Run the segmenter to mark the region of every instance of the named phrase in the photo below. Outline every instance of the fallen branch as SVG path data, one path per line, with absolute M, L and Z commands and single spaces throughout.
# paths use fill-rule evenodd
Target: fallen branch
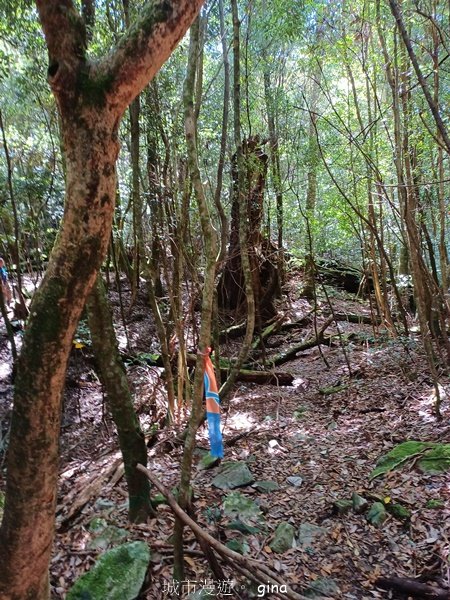
M 380 588 L 386 590 L 396 590 L 409 595 L 425 600 L 450 600 L 450 590 L 445 590 L 441 588 L 422 583 L 412 578 L 403 578 L 394 576 L 392 577 L 381 577 L 376 580 L 375 585 Z
M 122 461 L 120 454 L 116 452 L 111 456 L 102 459 L 102 465 L 97 467 L 101 471 L 99 475 L 95 467 L 91 467 L 94 472 L 92 476 L 79 478 L 76 484 L 62 500 L 56 511 L 57 515 L 57 528 L 61 529 L 68 524 L 68 522 L 77 516 L 88 502 L 100 494 L 106 482 L 120 470 L 120 465 Z
M 292 374 L 283 372 L 263 371 L 257 371 L 242 369 L 237 377 L 237 381 L 251 382 L 259 384 L 267 384 L 285 386 L 290 386 L 294 380 L 294 376 Z
M 320 344 L 325 345 L 331 346 L 335 336 L 324 337 L 320 335 L 316 338 L 310 339 L 297 345 L 293 346 L 287 350 L 278 354 L 274 357 L 270 359 L 272 364 L 275 366 L 278 366 L 296 358 L 296 355 L 300 352 L 307 350 L 316 346 Z
M 227 562 L 238 570 L 257 583 L 269 584 L 277 587 L 285 586 L 286 592 L 272 592 L 274 597 L 285 598 L 292 600 L 307 600 L 305 596 L 297 593 L 281 580 L 278 574 L 274 572 L 259 561 L 248 558 L 230 549 L 221 543 L 206 532 L 192 519 L 181 509 L 171 492 L 164 487 L 156 477 L 147 469 L 142 465 L 138 464 L 136 468 L 146 475 L 151 482 L 166 498 L 168 503 L 174 514 L 188 526 L 193 531 L 197 538 L 201 538 Z
M 334 317 L 336 321 L 346 322 L 358 324 L 381 325 L 382 323 L 381 319 L 374 315 L 374 316 L 364 314 L 342 313 L 334 313 Z

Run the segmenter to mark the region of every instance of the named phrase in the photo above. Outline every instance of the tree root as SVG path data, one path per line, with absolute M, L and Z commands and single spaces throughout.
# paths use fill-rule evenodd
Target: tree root
M 404 578 L 393 576 L 391 577 L 382 577 L 378 578 L 375 584 L 378 587 L 387 590 L 396 590 L 409 595 L 425 600 L 450 600 L 450 590 L 446 590 L 423 583 L 411 578 Z

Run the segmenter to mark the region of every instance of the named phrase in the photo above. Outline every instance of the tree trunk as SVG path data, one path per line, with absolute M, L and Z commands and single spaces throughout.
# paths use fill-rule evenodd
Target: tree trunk
M 197 129 L 197 119 L 194 107 L 194 90 L 201 94 L 201 88 L 195 86 L 200 50 L 199 34 L 200 30 L 200 17 L 191 26 L 189 54 L 186 77 L 184 84 L 183 97 L 186 142 L 188 163 L 190 176 L 198 207 L 204 246 L 205 274 L 202 299 L 200 335 L 198 342 L 192 406 L 185 443 L 181 467 L 181 475 L 179 491 L 179 503 L 183 509 L 189 511 L 191 496 L 190 490 L 193 455 L 195 447 L 196 433 L 204 413 L 203 404 L 204 389 L 203 378 L 205 356 L 208 352 L 208 347 L 210 343 L 216 266 L 217 245 L 217 235 L 210 219 L 209 211 L 198 162 Z M 184 523 L 177 517 L 174 528 L 174 579 L 181 582 L 184 578 L 183 536 Z
M 106 390 L 107 403 L 118 432 L 119 441 L 124 463 L 129 496 L 129 511 L 128 515 L 130 522 L 146 522 L 148 516 L 153 514 L 150 498 L 150 488 L 147 479 L 135 468 L 137 463 L 147 466 L 147 449 L 144 436 L 134 409 L 133 402 L 125 370 L 118 349 L 111 311 L 109 306 L 103 281 L 100 274 L 88 298 L 87 306 L 88 312 L 88 320 L 95 357 L 100 371 L 100 375 Z
M 0 598 L 47 598 L 48 592 L 47 567 L 53 539 L 59 454 L 58 447 L 62 394 L 67 363 L 73 337 L 88 291 L 92 285 L 107 249 L 114 204 L 115 184 L 115 163 L 118 147 L 115 137 L 115 125 L 92 109 L 89 115 L 92 127 L 88 129 L 84 122 L 66 119 L 64 123 L 64 144 L 66 152 L 67 184 L 67 198 L 64 222 L 45 277 L 33 300 L 23 346 L 18 365 L 7 467 L 8 471 L 5 508 L 0 537 Z
M 49 80 L 60 111 L 66 163 L 66 201 L 63 223 L 44 278 L 33 300 L 18 366 L 7 465 L 7 479 L 4 514 L 0 534 L 0 599 L 21 599 L 46 600 L 49 596 L 48 568 L 53 541 L 59 458 L 58 448 L 62 392 L 73 335 L 88 294 L 94 283 L 109 243 L 116 191 L 115 166 L 118 152 L 117 131 L 123 111 L 154 75 L 170 54 L 192 21 L 202 4 L 202 0 L 164 1 L 151 2 L 142 8 L 140 21 L 123 36 L 112 54 L 92 64 L 85 55 L 87 41 L 84 23 L 71 0 L 38 0 L 37 5 L 49 52 Z

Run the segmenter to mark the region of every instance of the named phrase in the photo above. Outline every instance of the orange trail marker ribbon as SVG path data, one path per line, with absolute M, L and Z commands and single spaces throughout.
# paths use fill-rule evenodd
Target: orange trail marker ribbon
M 213 365 L 209 355 L 212 348 L 207 348 L 204 357 L 204 384 L 206 403 L 206 410 L 210 443 L 210 454 L 214 457 L 223 458 L 224 452 L 222 434 L 220 428 L 220 400 Z

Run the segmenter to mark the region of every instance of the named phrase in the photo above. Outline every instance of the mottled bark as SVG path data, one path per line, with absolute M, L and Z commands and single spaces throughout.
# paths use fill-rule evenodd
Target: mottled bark
M 95 64 L 88 60 L 85 52 L 87 39 L 83 20 L 71 0 L 36 0 L 49 52 L 49 81 L 59 107 L 66 162 L 66 199 L 63 223 L 44 278 L 33 300 L 18 365 L 7 467 L 7 479 L 4 515 L 0 532 L 0 598 L 4 600 L 21 599 L 46 600 L 49 595 L 48 567 L 53 541 L 59 458 L 58 447 L 62 395 L 68 358 L 78 320 L 108 247 L 115 200 L 115 164 L 118 152 L 117 129 L 124 110 L 160 68 L 192 21 L 202 4 L 202 0 L 162 0 L 145 4 L 140 20 L 131 27 L 111 54 Z

